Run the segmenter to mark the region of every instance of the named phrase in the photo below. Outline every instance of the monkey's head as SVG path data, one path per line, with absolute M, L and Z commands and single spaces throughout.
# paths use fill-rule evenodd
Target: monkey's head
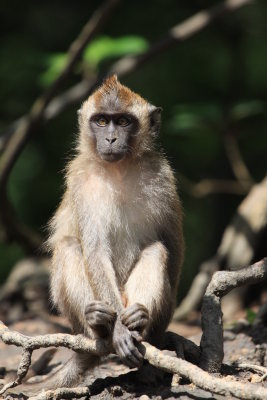
M 116 162 L 126 158 L 137 157 L 141 155 L 152 148 L 153 140 L 159 130 L 161 109 L 152 105 L 118 81 L 117 76 L 113 75 L 105 80 L 101 87 L 92 94 L 83 104 L 81 110 L 79 110 L 80 138 L 80 151 L 87 152 L 92 157 L 96 157 L 109 162 Z

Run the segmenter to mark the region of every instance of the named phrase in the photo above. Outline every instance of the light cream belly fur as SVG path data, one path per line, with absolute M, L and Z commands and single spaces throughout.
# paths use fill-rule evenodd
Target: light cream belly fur
M 157 225 L 157 217 L 153 218 L 153 214 L 148 207 L 149 203 L 149 199 L 145 200 L 145 196 L 141 192 L 141 184 L 133 179 L 125 187 L 121 181 L 108 181 L 104 177 L 98 176 L 89 178 L 97 181 L 94 193 L 87 193 L 86 199 L 88 214 L 88 222 L 94 231 L 95 237 L 99 237 L 101 247 L 101 242 L 108 243 L 107 251 L 115 269 L 119 284 L 124 284 L 130 272 L 134 265 L 138 260 L 140 253 L 145 247 L 157 240 L 157 235 L 156 231 Z

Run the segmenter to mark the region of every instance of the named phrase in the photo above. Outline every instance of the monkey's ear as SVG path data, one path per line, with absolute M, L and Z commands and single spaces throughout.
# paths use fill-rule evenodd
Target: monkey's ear
M 160 107 L 156 107 L 151 105 L 149 116 L 150 118 L 151 129 L 153 133 L 153 135 L 157 135 L 159 132 L 161 121 L 161 116 L 162 108 Z

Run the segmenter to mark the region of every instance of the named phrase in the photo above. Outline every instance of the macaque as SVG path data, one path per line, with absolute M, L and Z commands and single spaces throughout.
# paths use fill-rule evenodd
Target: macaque
M 67 166 L 66 175 L 66 190 L 60 205 L 51 222 L 49 244 L 52 254 L 51 293 L 53 301 L 63 315 L 67 317 L 75 334 L 83 334 L 91 338 L 110 338 L 116 353 L 128 367 L 140 367 L 144 358 L 136 345 L 142 338 L 158 346 L 172 315 L 183 256 L 182 213 L 172 169 L 161 151 L 156 150 L 155 139 L 159 130 L 161 109 L 154 106 L 120 83 L 115 74 L 107 79 L 83 104 L 79 112 L 79 134 L 76 154 Z M 98 360 L 97 356 L 76 354 L 57 375 L 57 385 L 73 386 L 86 369 L 92 368 Z

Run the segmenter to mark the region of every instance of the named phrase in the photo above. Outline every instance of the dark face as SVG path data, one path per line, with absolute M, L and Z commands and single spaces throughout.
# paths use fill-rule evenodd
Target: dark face
M 120 160 L 130 153 L 131 144 L 138 131 L 138 121 L 134 115 L 126 113 L 98 113 L 91 116 L 90 121 L 89 121 L 92 134 L 93 134 L 95 139 L 97 152 L 102 159 L 111 162 L 115 162 Z

